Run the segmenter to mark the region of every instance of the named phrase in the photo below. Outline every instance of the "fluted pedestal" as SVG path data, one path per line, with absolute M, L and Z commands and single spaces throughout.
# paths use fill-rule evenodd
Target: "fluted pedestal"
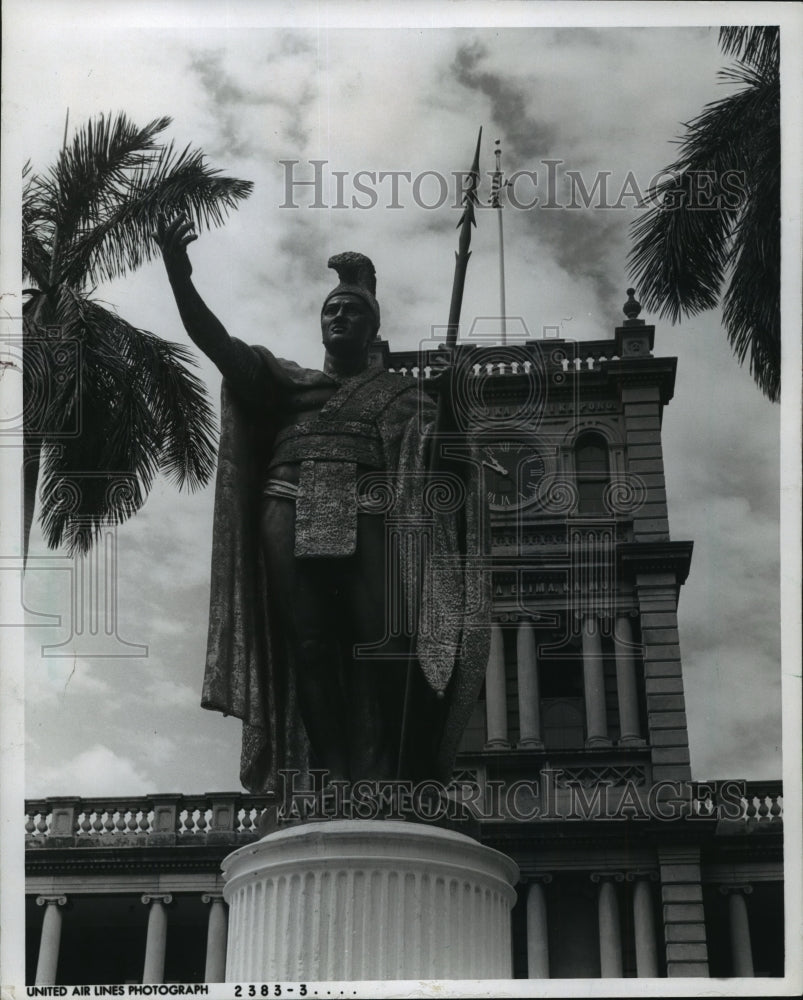
M 226 973 L 227 982 L 511 978 L 511 912 L 519 870 L 511 859 L 463 835 L 422 824 L 388 821 L 353 820 L 306 824 L 279 831 L 232 853 L 223 861 L 224 896 L 230 907 Z

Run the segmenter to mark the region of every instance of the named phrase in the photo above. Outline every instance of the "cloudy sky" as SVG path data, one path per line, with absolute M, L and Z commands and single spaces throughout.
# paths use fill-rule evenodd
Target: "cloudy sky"
M 673 139 L 704 104 L 724 95 L 716 28 L 699 24 L 699 5 L 683 28 L 659 25 L 639 4 L 629 5 L 629 20 L 645 27 L 589 26 L 589 5 L 412 5 L 384 10 L 386 28 L 378 28 L 377 8 L 308 5 L 303 23 L 277 5 L 228 4 L 224 18 L 216 4 L 152 5 L 37 2 L 26 6 L 25 29 L 6 12 L 13 43 L 14 84 L 7 110 L 21 157 L 44 169 L 59 149 L 67 108 L 71 129 L 99 112 L 124 110 L 138 124 L 170 114 L 169 138 L 203 148 L 214 167 L 255 183 L 253 195 L 222 229 L 204 234 L 191 249 L 197 287 L 231 333 L 313 367 L 321 363 L 318 315 L 321 299 L 334 283 L 325 263 L 331 253 L 359 248 L 376 262 L 384 335 L 394 347 L 411 347 L 435 325 L 447 322 L 458 212 L 440 200 L 434 177 L 422 178 L 417 196 L 402 182 L 395 209 L 385 182 L 372 208 L 351 207 L 357 171 L 451 172 L 469 167 L 479 125 L 484 128 L 483 169 L 493 168 L 493 139 L 500 138 L 506 171 L 535 170 L 544 186 L 547 160 L 559 161 L 556 176 L 578 170 L 588 187 L 598 171 L 608 171 L 611 208 L 506 211 L 507 309 L 536 336 L 548 325 L 579 341 L 611 336 L 623 316 L 629 224 L 638 216 L 634 196 L 619 197 L 631 177 L 643 188 L 674 158 Z M 238 788 L 239 723 L 198 708 L 205 644 L 211 533 L 212 490 L 186 496 L 160 481 L 142 512 L 118 531 L 119 641 L 111 651 L 71 635 L 69 603 L 72 562 L 35 539 L 25 601 L 32 612 L 62 617 L 28 631 L 26 676 L 26 795 L 116 795 Z M 695 540 L 694 557 L 679 612 L 694 777 L 768 778 L 781 776 L 781 683 L 779 575 L 779 407 L 768 404 L 731 356 L 716 312 L 673 326 L 657 319 L 655 354 L 679 358 L 676 393 L 663 422 L 671 538 Z M 187 345 L 160 262 L 96 292 L 134 324 Z M 463 321 L 497 312 L 496 220 L 481 212 L 464 300 Z M 311 208 L 310 188 L 295 188 L 296 208 L 286 207 L 286 160 L 297 160 L 296 178 L 312 178 L 311 160 L 324 160 L 326 208 Z M 220 377 L 202 356 L 199 367 L 216 401 Z M 344 208 L 338 208 L 333 170 L 344 172 Z M 464 25 L 440 23 L 445 12 L 464 17 Z

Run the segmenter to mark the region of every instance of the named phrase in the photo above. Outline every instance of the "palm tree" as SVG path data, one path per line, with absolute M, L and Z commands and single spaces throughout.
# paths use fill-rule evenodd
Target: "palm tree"
M 38 486 L 41 480 L 41 523 L 48 546 L 66 545 L 70 553 L 88 551 L 102 526 L 122 522 L 142 507 L 157 473 L 163 472 L 180 487 L 198 488 L 208 482 L 214 466 L 215 419 L 202 381 L 186 367 L 196 363 L 188 350 L 131 325 L 94 295 L 98 283 L 126 275 L 159 252 L 152 238 L 159 214 L 185 213 L 199 228 L 218 224 L 251 192 L 252 183 L 221 176 L 207 165 L 201 152 L 188 147 L 180 151 L 158 139 L 172 121 L 165 116 L 139 128 L 123 114 L 96 117 L 79 128 L 68 145 L 66 138 L 57 162 L 41 175 L 24 170 L 22 256 L 26 299 L 23 311 L 24 491 L 24 551 L 26 557 Z
M 769 400 L 778 401 L 780 394 L 780 83 L 779 31 L 778 27 L 724 27 L 718 36 L 723 53 L 737 58 L 737 64 L 720 72 L 721 78 L 744 86 L 721 100 L 707 105 L 698 117 L 688 123 L 680 147 L 680 157 L 666 170 L 672 175 L 647 194 L 655 203 L 631 229 L 635 242 L 629 256 L 630 272 L 645 306 L 678 323 L 682 314 L 693 315 L 722 303 L 726 334 L 740 364 L 748 359 L 750 373 Z

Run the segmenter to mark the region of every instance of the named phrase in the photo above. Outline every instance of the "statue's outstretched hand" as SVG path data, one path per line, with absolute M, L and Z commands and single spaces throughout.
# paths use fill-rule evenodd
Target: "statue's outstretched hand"
M 159 214 L 157 221 L 157 232 L 152 236 L 161 250 L 168 275 L 171 280 L 189 278 L 192 273 L 192 266 L 187 253 L 187 245 L 198 238 L 194 231 L 194 224 L 183 213 L 176 216 L 169 224 L 163 214 Z

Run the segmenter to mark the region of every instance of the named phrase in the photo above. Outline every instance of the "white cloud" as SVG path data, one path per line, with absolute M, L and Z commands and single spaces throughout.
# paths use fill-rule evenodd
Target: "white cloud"
M 70 758 L 46 765 L 29 777 L 28 794 L 33 797 L 41 797 L 67 794 L 88 797 L 113 796 L 139 796 L 157 791 L 159 786 L 159 773 L 149 776 L 130 757 L 121 755 L 102 743 L 96 743 Z
M 175 708 L 194 709 L 198 708 L 200 699 L 199 692 L 187 685 L 177 683 L 168 679 L 162 678 L 150 682 L 142 694 L 143 697 L 150 701 L 157 708 Z
M 79 700 L 87 698 L 108 699 L 114 690 L 109 678 L 102 673 L 102 666 L 96 661 L 67 657 L 47 657 L 40 655 L 38 645 L 35 653 L 29 649 L 32 642 L 29 647 L 25 680 L 26 701 L 30 704 L 59 701 L 64 709 L 72 698 Z

